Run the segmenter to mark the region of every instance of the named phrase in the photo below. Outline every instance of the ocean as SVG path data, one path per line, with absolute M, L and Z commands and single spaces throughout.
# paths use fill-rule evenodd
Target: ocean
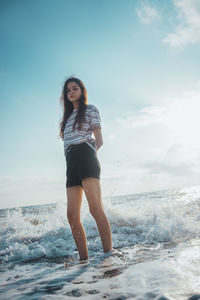
M 136 299 L 140 300 L 149 299 L 165 300 L 169 299 L 182 300 L 195 300 L 200 299 L 200 186 L 121 196 L 109 197 L 103 199 L 106 214 L 111 224 L 113 243 L 113 252 L 104 255 L 95 220 L 90 214 L 85 196 L 84 196 L 81 215 L 83 224 L 87 234 L 89 257 L 87 261 L 79 262 L 78 254 L 66 216 L 66 202 L 61 203 L 6 209 L 0 209 L 0 299 L 57 299 L 102 299 Z

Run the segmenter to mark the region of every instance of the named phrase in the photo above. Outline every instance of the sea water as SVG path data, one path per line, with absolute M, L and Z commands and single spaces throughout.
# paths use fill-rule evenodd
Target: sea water
M 112 228 L 113 248 L 112 253 L 104 254 L 95 221 L 89 212 L 86 198 L 84 198 L 81 214 L 83 223 L 87 236 L 89 257 L 87 261 L 79 262 L 78 254 L 66 216 L 66 203 L 60 203 L 0 210 L 0 262 L 0 299 L 74 299 L 78 297 L 82 299 L 157 299 L 194 300 L 200 299 L 200 186 L 176 190 L 169 190 L 123 196 L 108 197 L 103 199 L 104 207 Z

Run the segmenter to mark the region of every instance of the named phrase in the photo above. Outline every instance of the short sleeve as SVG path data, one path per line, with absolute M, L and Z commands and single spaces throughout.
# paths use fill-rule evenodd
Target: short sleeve
M 101 119 L 99 111 L 94 105 L 90 106 L 92 107 L 91 110 L 91 124 L 92 130 L 96 127 L 102 128 L 101 127 Z

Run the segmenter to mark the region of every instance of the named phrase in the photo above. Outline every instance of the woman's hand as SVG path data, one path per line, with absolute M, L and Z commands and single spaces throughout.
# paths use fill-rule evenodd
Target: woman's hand
M 103 139 L 101 129 L 100 127 L 95 127 L 93 130 L 94 135 L 97 147 L 97 152 L 99 149 L 103 144 Z

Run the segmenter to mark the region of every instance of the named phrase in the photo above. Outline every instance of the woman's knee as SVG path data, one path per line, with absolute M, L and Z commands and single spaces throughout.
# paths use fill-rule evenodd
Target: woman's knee
M 69 210 L 67 210 L 67 217 L 69 224 L 75 226 L 75 225 L 80 223 L 80 217 L 79 215 L 74 213 L 73 211 Z
M 100 207 L 90 206 L 89 209 L 92 216 L 96 219 L 104 215 L 104 212 L 102 208 Z

